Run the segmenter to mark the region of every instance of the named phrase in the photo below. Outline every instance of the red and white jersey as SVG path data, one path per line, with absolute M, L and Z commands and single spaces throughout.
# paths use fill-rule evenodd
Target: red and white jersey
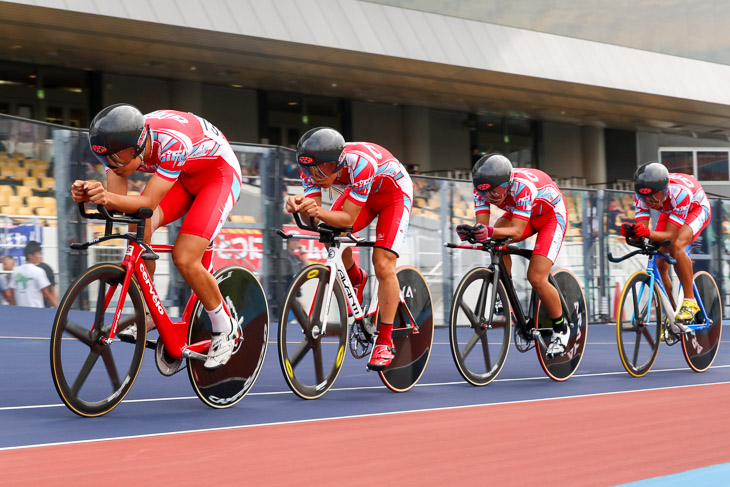
M 512 181 L 509 187 L 507 196 L 498 207 L 510 213 L 515 217 L 528 221 L 532 218 L 552 213 L 559 215 L 558 219 L 565 229 L 566 218 L 565 207 L 562 194 L 550 176 L 538 169 L 522 168 L 514 168 Z M 474 198 L 475 214 L 490 213 L 490 204 L 485 193 L 474 188 Z
M 238 176 L 239 184 L 241 179 L 240 164 L 223 133 L 208 121 L 191 113 L 169 110 L 159 110 L 145 115 L 145 124 L 149 125 L 153 144 L 151 158 L 140 165 L 137 171 L 153 173 L 168 181 L 175 181 L 183 174 L 189 174 L 204 170 L 213 164 L 224 163 L 230 165 Z
M 410 209 L 413 192 L 412 182 L 407 172 L 400 162 L 386 149 L 376 144 L 361 142 L 346 143 L 343 153 L 345 164 L 334 183 L 350 189 L 348 199 L 359 206 L 365 206 L 369 196 L 378 193 L 389 193 L 395 191 L 402 193 L 407 205 Z M 305 196 L 310 197 L 321 196 L 321 188 L 315 184 L 313 180 L 307 177 L 300 171 Z
M 682 173 L 669 173 L 669 183 L 667 189 L 668 193 L 664 202 L 661 212 L 668 215 L 668 220 L 677 226 L 683 226 L 690 212 L 698 206 L 703 207 L 709 215 L 710 203 L 701 185 L 693 176 Z M 645 200 L 637 195 L 635 195 L 635 221 L 650 220 L 650 209 Z

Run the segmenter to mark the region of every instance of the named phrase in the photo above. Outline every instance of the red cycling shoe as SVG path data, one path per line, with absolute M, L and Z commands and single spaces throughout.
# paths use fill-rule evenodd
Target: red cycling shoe
M 368 370 L 378 371 L 382 371 L 385 367 L 389 366 L 395 356 L 395 349 L 391 341 L 391 344 L 375 343 L 373 352 L 367 366 Z

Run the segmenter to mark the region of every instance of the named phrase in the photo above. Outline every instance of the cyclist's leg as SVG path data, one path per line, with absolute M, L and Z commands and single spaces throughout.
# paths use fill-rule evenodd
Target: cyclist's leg
M 555 212 L 531 219 L 530 223 L 537 232 L 536 242 L 528 269 L 528 280 L 541 301 L 546 313 L 552 322 L 553 330 L 553 335 L 548 351 L 548 355 L 559 355 L 565 352 L 570 336 L 568 317 L 564 316 L 560 296 L 556 288 L 551 285 L 548 278 L 551 269 L 561 249 L 565 234 L 567 223 L 567 211 L 562 200 L 555 208 Z
M 342 260 L 351 283 L 356 289 L 359 301 L 362 305 L 362 299 L 364 290 L 367 280 L 367 276 L 360 268 L 353 256 L 352 248 L 347 248 L 343 251 Z M 361 209 L 353 226 L 353 232 L 357 232 L 368 226 L 378 214 L 374 211 L 367 204 Z M 342 211 L 345 202 L 350 192 L 350 188 L 347 188 L 339 198 L 335 201 L 331 207 L 331 211 Z
M 394 356 L 392 336 L 393 325 L 400 300 L 400 287 L 396 272 L 396 263 L 407 232 L 412 202 L 411 192 L 398 190 L 375 196 L 366 206 L 378 214 L 378 222 L 376 228 L 376 239 L 373 251 L 373 264 L 378 284 L 378 293 L 380 328 L 370 361 L 368 365 L 372 370 L 380 370 L 390 364 Z
M 225 310 L 216 280 L 202 262 L 206 248 L 219 232 L 240 195 L 240 182 L 232 167 L 220 159 L 219 164 L 204 174 L 196 173 L 194 177 L 182 178 L 181 182 L 187 191 L 195 196 L 183 222 L 173 250 L 173 261 L 183 277 L 193 290 L 211 319 L 213 337 L 205 367 L 212 368 L 222 366 L 228 361 L 234 348 L 237 331 L 234 321 Z

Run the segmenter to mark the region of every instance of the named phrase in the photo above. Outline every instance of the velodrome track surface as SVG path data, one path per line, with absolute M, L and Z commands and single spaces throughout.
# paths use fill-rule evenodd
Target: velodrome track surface
M 482 389 L 465 384 L 457 372 L 449 352 L 447 330 L 437 329 L 430 363 L 418 386 L 406 394 L 395 394 L 384 387 L 376 374 L 365 371 L 365 361 L 347 356 L 336 386 L 318 401 L 304 401 L 290 393 L 282 377 L 277 358 L 274 325 L 264 367 L 252 391 L 239 405 L 227 410 L 210 410 L 193 393 L 185 371 L 167 378 L 157 372 L 151 351 L 146 352 L 142 370 L 127 399 L 107 416 L 91 419 L 78 417 L 61 404 L 50 377 L 48 339 L 55 310 L 0 307 L 0 485 L 84 485 L 173 482 L 184 485 L 212 481 L 219 485 L 370 485 L 379 461 L 388 484 L 419 485 L 611 485 L 674 474 L 637 485 L 723 485 L 730 477 L 730 365 L 729 328 L 725 325 L 723 343 L 712 369 L 700 375 L 686 366 L 680 346 L 662 347 L 652 372 L 642 379 L 631 378 L 621 367 L 615 344 L 615 328 L 610 325 L 590 325 L 585 358 L 574 378 L 559 384 L 546 378 L 533 350 L 523 355 L 512 348 L 498 380 Z

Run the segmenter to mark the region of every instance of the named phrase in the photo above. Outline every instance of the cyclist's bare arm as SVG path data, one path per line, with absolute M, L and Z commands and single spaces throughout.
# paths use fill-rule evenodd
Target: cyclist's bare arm
M 492 238 L 497 239 L 511 238 L 517 241 L 523 234 L 527 224 L 527 220 L 519 218 L 506 219 L 500 218 L 494 228 L 495 228 Z M 506 225 L 499 223 L 503 221 L 509 223 Z
M 127 213 L 133 213 L 144 207 L 154 209 L 157 207 L 164 196 L 170 189 L 174 185 L 174 181 L 168 181 L 155 174 L 148 181 L 143 194 L 139 195 L 123 195 L 105 190 L 102 184 L 98 182 L 89 182 L 86 191 L 91 202 L 97 204 L 101 204 L 112 210 L 118 210 Z
M 290 213 L 298 212 L 304 216 L 312 217 L 319 219 L 332 226 L 338 228 L 349 227 L 353 225 L 362 208 L 349 200 L 346 200 L 341 211 L 333 211 L 327 210 L 321 207 L 321 197 L 306 197 L 302 194 L 294 196 L 291 196 L 287 199 L 286 210 Z
M 674 241 L 681 227 L 676 225 L 672 221 L 668 222 L 664 231 L 660 231 L 652 230 L 649 228 L 650 222 L 649 220 L 637 220 L 636 223 L 640 223 L 645 226 L 650 229 L 650 233 L 648 238 L 653 241 L 658 242 L 667 240 Z
M 489 225 L 490 219 L 490 213 L 486 212 L 483 212 L 476 215 L 476 221 L 478 224 Z

